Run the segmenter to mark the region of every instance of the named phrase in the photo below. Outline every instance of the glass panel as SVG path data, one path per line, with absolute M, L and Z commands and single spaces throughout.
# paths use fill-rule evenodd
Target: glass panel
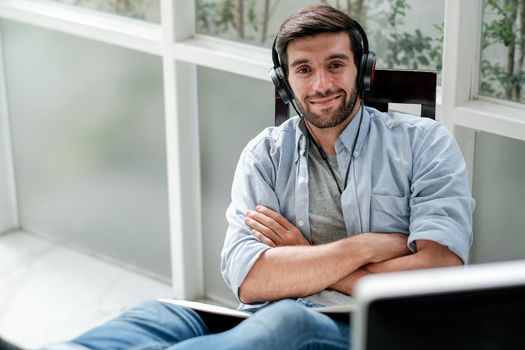
M 1 129 L 5 127 L 0 120 L 0 234 L 6 232 L 15 228 L 13 220 L 11 216 L 13 203 L 10 202 L 11 198 L 11 184 L 10 180 L 11 174 L 8 172 L 11 168 L 7 161 L 9 161 L 7 144 L 4 131 L 6 131 Z
M 110 1 L 106 0 L 48 0 L 87 8 L 111 13 L 155 23 L 160 23 L 160 0 L 114 0 Z
M 220 273 L 220 255 L 227 226 L 225 211 L 230 202 L 230 192 L 233 175 L 240 154 L 245 145 L 264 128 L 274 124 L 274 114 L 273 110 L 274 92 L 273 85 L 269 82 L 244 77 L 199 66 L 198 72 L 199 120 L 202 204 L 203 226 L 203 251 L 206 295 L 211 298 L 237 304 L 231 290 L 227 288 Z
M 400 68 L 441 70 L 444 8 L 444 0 L 431 1 L 401 0 L 392 1 L 388 0 L 308 1 L 276 0 L 255 1 L 251 0 L 196 0 L 196 31 L 200 33 L 270 47 L 281 23 L 292 12 L 301 7 L 320 4 L 328 4 L 343 10 L 358 20 L 366 28 L 371 50 L 378 54 L 378 68 Z
M 525 80 L 525 0 L 485 0 L 483 10 L 482 50 L 481 54 L 479 94 L 517 102 L 525 103 Z
M 20 216 L 22 227 L 31 232 L 39 233 L 151 273 L 165 279 L 170 279 L 170 264 L 168 210 L 162 78 L 162 63 L 159 57 L 149 55 L 14 22 L 2 21 L 5 61 Z
M 476 137 L 476 148 L 474 164 L 473 193 L 476 200 L 476 209 L 474 213 L 474 240 L 471 257 L 471 261 L 475 263 L 481 263 L 506 260 L 525 259 L 525 193 L 525 187 L 523 183 L 523 174 L 525 174 L 525 164 L 524 160 L 525 148 L 525 141 L 518 140 L 487 133 L 478 133 Z

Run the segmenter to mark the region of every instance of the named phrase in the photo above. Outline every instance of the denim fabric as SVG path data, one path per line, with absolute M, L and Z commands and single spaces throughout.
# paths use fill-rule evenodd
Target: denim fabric
M 337 321 L 323 314 L 311 311 L 292 300 L 282 300 L 262 309 L 230 330 L 215 334 L 210 334 L 207 326 L 195 311 L 180 306 L 154 301 L 147 301 L 129 310 L 120 316 L 80 336 L 69 343 L 61 345 L 61 349 L 79 349 L 78 345 L 93 350 L 116 350 L 120 349 L 137 350 L 149 350 L 166 349 L 170 350 L 187 349 L 248 349 L 252 350 L 263 349 L 349 349 L 349 326 L 347 322 Z
M 472 215 L 474 204 L 468 184 L 466 166 L 459 148 L 451 135 L 444 126 L 434 120 L 397 113 L 385 113 L 366 107 L 360 120 L 360 110 L 338 138 L 335 145 L 339 169 L 347 169 L 354 140 L 361 125 L 350 169 L 350 178 L 341 198 L 344 221 L 349 236 L 362 232 L 399 232 L 408 234 L 408 247 L 415 252 L 415 240 L 431 240 L 447 246 L 466 263 L 472 239 Z M 239 288 L 249 271 L 260 255 L 270 247 L 260 242 L 243 222 L 245 210 L 263 205 L 281 213 L 311 241 L 309 222 L 307 139 L 300 126 L 299 117 L 294 117 L 280 126 L 265 129 L 246 146 L 240 157 L 232 184 L 231 199 L 226 215 L 229 224 L 221 257 L 221 271 L 227 284 L 238 298 Z M 266 304 L 246 305 L 241 303 L 240 309 L 260 307 Z
M 92 349 L 164 349 L 171 345 L 191 338 L 205 335 L 209 333 L 206 325 L 194 310 L 176 306 L 154 300 L 150 300 L 139 304 L 123 313 L 123 314 L 99 327 L 93 329 L 76 338 L 73 343 Z

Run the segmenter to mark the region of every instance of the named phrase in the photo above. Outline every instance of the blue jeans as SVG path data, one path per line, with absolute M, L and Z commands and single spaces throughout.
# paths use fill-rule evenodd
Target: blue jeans
M 106 350 L 119 349 L 149 350 L 158 349 L 174 350 L 179 349 L 251 349 L 349 349 L 349 329 L 348 322 L 335 320 L 324 314 L 311 311 L 306 307 L 290 300 L 283 300 L 264 308 L 229 330 L 213 333 L 200 315 L 194 310 L 157 301 L 146 301 L 130 309 L 114 319 L 81 335 L 70 343 L 83 346 L 89 349 L 102 349 Z

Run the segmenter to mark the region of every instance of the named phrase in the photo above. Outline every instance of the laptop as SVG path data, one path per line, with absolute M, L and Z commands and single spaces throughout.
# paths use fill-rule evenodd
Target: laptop
M 352 317 L 352 350 L 404 349 L 445 350 L 525 349 L 525 260 L 518 261 L 424 270 L 375 275 L 364 278 L 356 285 L 354 294 L 358 308 Z

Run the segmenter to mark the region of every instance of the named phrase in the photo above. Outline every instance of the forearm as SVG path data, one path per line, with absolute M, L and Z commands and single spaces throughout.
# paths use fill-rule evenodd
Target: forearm
M 461 265 L 463 264 L 462 260 L 447 247 L 431 241 L 418 241 L 418 251 L 415 253 L 410 255 L 397 258 L 366 266 L 367 271 L 374 273 L 393 272 L 400 271 L 421 269 Z
M 454 266 L 463 264 L 462 260 L 447 247 L 431 241 L 417 241 L 418 249 L 416 253 L 395 258 L 378 263 L 374 263 L 363 266 L 329 287 L 329 288 L 348 295 L 352 294 L 352 290 L 359 279 L 371 273 L 381 273 L 403 271 L 430 268 Z
M 249 272 L 239 289 L 239 295 L 242 301 L 246 303 L 275 300 L 291 297 L 298 297 L 310 295 L 325 289 L 339 281 L 364 265 L 383 261 L 408 254 L 406 246 L 406 238 L 405 234 L 389 233 L 384 234 L 376 233 L 364 233 L 324 245 L 310 246 L 283 246 L 271 249 L 262 254 Z
M 286 246 L 270 249 L 263 253 L 251 269 L 241 286 L 239 292 L 241 300 L 246 303 L 276 300 L 291 297 L 298 297 L 310 295 L 320 291 L 335 283 L 360 267 L 370 262 L 372 258 L 371 253 L 364 245 L 360 244 L 361 237 L 357 236 L 328 244 L 316 246 Z
M 353 289 L 358 280 L 363 277 L 371 273 L 366 268 L 366 266 L 363 266 L 346 276 L 329 287 L 328 289 L 334 290 L 347 295 L 352 295 Z

